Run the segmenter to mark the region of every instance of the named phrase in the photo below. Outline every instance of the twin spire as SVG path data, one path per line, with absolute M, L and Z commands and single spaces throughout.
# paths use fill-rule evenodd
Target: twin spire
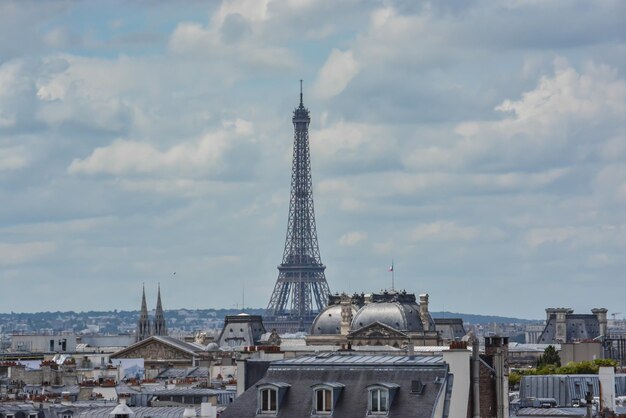
M 167 336 L 167 329 L 162 306 L 160 290 L 160 284 L 158 285 L 157 306 L 156 304 L 155 317 L 152 326 L 148 313 L 145 292 L 145 283 L 143 287 L 141 308 L 139 321 L 137 326 L 136 337 L 137 342 L 141 341 L 151 336 Z

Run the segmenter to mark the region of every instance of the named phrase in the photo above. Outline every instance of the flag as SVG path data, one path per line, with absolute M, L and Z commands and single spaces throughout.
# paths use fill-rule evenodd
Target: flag
M 388 271 L 391 272 L 393 272 L 394 266 L 393 268 L 393 263 L 392 265 L 388 267 Z

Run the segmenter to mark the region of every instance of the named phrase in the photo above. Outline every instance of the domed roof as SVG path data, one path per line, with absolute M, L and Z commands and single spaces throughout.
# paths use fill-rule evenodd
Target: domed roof
M 206 348 L 207 351 L 218 351 L 219 349 L 219 345 L 217 343 L 213 342 L 212 342 L 208 344 Z
M 357 330 L 370 325 L 375 322 L 379 322 L 401 331 L 423 331 L 423 327 L 419 311 L 419 305 L 414 302 L 385 301 L 387 302 L 375 302 L 364 305 L 354 316 L 350 327 L 351 331 Z
M 314 320 L 311 327 L 310 334 L 313 335 L 325 335 L 340 334 L 341 316 L 341 304 L 334 304 L 336 305 L 331 305 L 322 310 Z M 354 316 L 357 312 L 356 308 L 352 305 L 352 315 Z

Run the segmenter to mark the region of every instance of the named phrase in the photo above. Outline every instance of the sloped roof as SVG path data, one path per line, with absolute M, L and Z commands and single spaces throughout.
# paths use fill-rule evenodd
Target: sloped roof
M 186 407 L 134 407 L 133 410 L 134 413 L 133 418 L 147 418 L 151 417 L 156 418 L 182 418 Z M 100 407 L 96 408 L 91 408 L 82 410 L 73 416 L 76 418 L 109 418 L 111 417 L 110 413 L 113 411 L 114 407 Z M 200 407 L 195 408 L 197 416 L 200 414 Z
M 210 370 L 206 367 L 197 367 L 179 368 L 170 368 L 160 373 L 156 378 L 176 378 L 201 377 L 207 377 Z
M 518 417 L 583 417 L 586 415 L 586 408 L 521 408 L 517 413 Z
M 135 415 L 133 411 L 125 404 L 119 404 L 108 414 L 111 415 Z

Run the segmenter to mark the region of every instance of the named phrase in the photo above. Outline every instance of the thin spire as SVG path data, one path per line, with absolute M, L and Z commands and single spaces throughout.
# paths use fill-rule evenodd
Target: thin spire
M 301 78 L 300 83 L 300 106 L 303 107 L 303 90 L 302 85 L 303 81 Z
M 162 313 L 162 306 L 160 288 L 160 281 L 158 284 L 158 291 L 157 302 L 156 313 Z
M 144 312 L 147 317 L 147 307 L 145 291 L 145 281 L 142 285 L 142 298 L 141 313 L 143 316 Z
M 167 329 L 162 306 L 160 288 L 160 281 L 158 285 L 157 304 L 155 312 L 153 335 L 160 336 L 167 336 Z
M 147 306 L 145 292 L 145 283 L 143 283 L 142 290 L 142 299 L 140 315 L 138 322 L 136 333 L 136 341 L 140 341 L 150 336 L 150 322 L 149 320 Z

